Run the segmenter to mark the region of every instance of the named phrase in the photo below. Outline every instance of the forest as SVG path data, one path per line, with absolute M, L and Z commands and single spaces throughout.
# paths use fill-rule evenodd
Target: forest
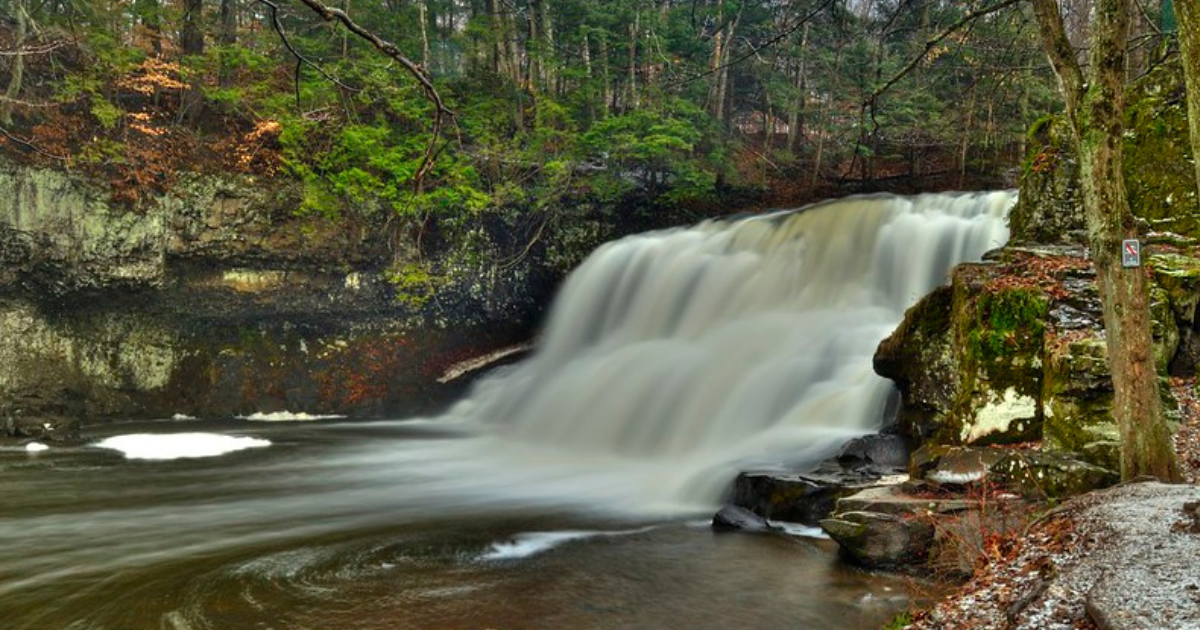
M 16 159 L 94 172 L 112 183 L 115 198 L 129 202 L 168 189 L 181 171 L 233 172 L 300 179 L 305 190 L 299 212 L 335 216 L 347 211 L 390 219 L 454 221 L 503 208 L 537 215 L 573 199 L 618 200 L 632 196 L 662 207 L 703 209 L 730 197 L 792 203 L 854 190 L 967 187 L 972 180 L 1012 184 L 1029 124 L 1056 107 L 1057 91 L 1027 4 L 1008 0 L 426 0 L 346 1 L 328 6 L 306 0 L 2 0 L 0 12 L 0 150 Z M 1171 26 L 1169 4 L 1150 3 L 1137 17 L 1133 53 L 1138 68 L 1149 68 L 1159 59 Z M 1075 0 L 1064 14 L 1073 40 L 1086 39 L 1086 1 Z

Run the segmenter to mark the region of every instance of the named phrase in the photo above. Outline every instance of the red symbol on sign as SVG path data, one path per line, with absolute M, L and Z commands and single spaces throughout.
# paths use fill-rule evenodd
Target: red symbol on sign
M 1131 256 L 1137 256 L 1137 251 L 1133 242 L 1127 241 L 1125 245 L 1126 252 Z

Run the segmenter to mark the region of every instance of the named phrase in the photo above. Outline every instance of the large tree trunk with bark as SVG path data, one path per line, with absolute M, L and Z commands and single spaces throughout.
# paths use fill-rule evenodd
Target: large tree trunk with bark
M 1081 183 L 1090 244 L 1102 302 L 1109 362 L 1115 392 L 1113 414 L 1120 430 L 1122 478 L 1128 479 L 1146 475 L 1169 481 L 1180 480 L 1170 435 L 1163 413 L 1153 355 L 1148 289 L 1144 269 L 1122 267 L 1121 240 L 1138 235 L 1127 199 L 1122 172 L 1127 39 L 1129 20 L 1129 0 L 1098 0 L 1095 7 L 1089 58 L 1089 75 L 1086 82 L 1065 31 L 1056 0 L 1033 0 L 1045 48 L 1062 85 L 1077 152 L 1080 157 Z
M 1193 162 L 1196 172 L 1197 186 L 1200 187 L 1200 3 L 1195 0 L 1179 0 L 1173 3 L 1178 26 L 1178 32 L 1187 92 L 1188 116 Z

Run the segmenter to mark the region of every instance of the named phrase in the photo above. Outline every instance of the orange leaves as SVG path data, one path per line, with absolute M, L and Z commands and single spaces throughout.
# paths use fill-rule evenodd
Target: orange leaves
M 116 87 L 123 91 L 149 96 L 168 91 L 179 91 L 189 87 L 180 80 L 180 68 L 178 63 L 164 61 L 155 57 L 149 57 L 130 73 L 116 80 Z

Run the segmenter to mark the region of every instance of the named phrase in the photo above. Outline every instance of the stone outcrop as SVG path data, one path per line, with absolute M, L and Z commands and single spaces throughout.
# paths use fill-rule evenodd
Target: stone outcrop
M 986 445 L 1042 440 L 1047 451 L 1074 452 L 1087 462 L 1112 470 L 1118 469 L 1117 430 L 1111 414 L 1112 394 L 1099 301 L 1093 271 L 1084 249 L 1070 246 L 1013 247 L 993 252 L 984 263 L 961 265 L 953 272 L 950 285 L 939 289 L 913 307 L 895 333 L 880 344 L 875 359 L 876 372 L 897 382 L 903 399 L 899 423 L 903 432 L 927 445 Z M 1200 297 L 1200 255 L 1189 248 L 1151 242 L 1145 246 L 1145 262 L 1155 281 L 1152 291 L 1156 361 L 1162 375 L 1196 373 L 1196 305 Z M 1175 408 L 1167 387 L 1163 389 L 1167 410 Z
M 1136 80 L 1127 90 L 1124 174 L 1125 186 L 1133 212 L 1147 233 L 1172 233 L 1194 238 L 1200 237 L 1200 202 L 1198 198 L 1188 136 L 1183 75 L 1177 59 L 1170 59 Z M 1020 245 L 1081 243 L 1086 241 L 1086 228 L 1080 199 L 1079 168 L 1065 118 L 1058 116 L 1043 118 L 1030 129 L 1028 150 L 1022 175 L 1020 200 L 1010 215 L 1011 243 Z
M 0 163 L 0 426 L 6 434 L 69 436 L 75 423 L 119 419 L 166 418 L 178 413 L 207 418 L 284 410 L 367 416 L 430 410 L 462 387 L 436 382 L 450 365 L 526 338 L 550 287 L 550 277 L 529 260 L 499 274 L 454 261 L 435 262 L 443 271 L 433 300 L 426 285 L 397 277 L 416 256 L 404 248 L 405 237 L 364 216 L 347 216 L 335 220 L 295 216 L 296 192 L 287 185 L 242 179 L 186 178 L 169 194 L 133 208 L 113 204 L 95 183 L 59 171 L 32 169 Z

